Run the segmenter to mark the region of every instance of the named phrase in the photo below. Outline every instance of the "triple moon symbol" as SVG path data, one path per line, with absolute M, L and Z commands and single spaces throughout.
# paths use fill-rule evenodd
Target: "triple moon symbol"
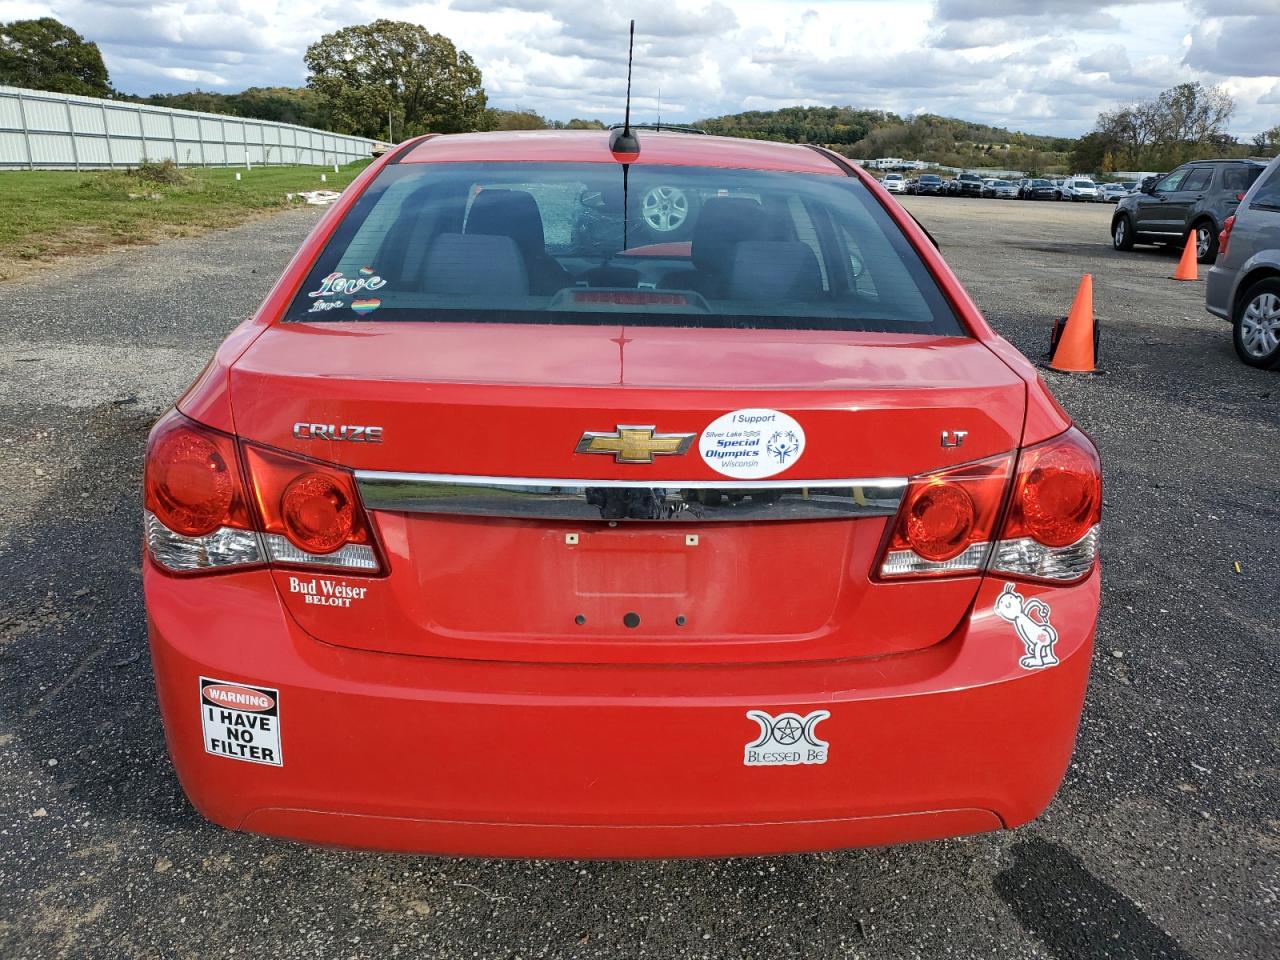
M 760 740 L 747 745 L 751 748 L 760 748 L 771 740 L 775 743 L 784 746 L 793 745 L 802 739 L 811 746 L 824 749 L 829 746 L 828 742 L 817 739 L 815 732 L 816 725 L 830 716 L 829 711 L 823 710 L 814 711 L 802 717 L 794 712 L 787 712 L 774 717 L 762 711 L 752 710 L 747 712 L 747 716 L 760 726 Z

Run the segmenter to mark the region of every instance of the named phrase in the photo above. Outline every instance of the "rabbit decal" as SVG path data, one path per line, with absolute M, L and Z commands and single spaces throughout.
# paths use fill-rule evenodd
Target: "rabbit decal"
M 995 602 L 994 610 L 997 616 L 1013 624 L 1026 650 L 1026 654 L 1018 661 L 1022 667 L 1029 670 L 1041 669 L 1057 665 L 1059 661 L 1053 651 L 1059 636 L 1056 630 L 1050 623 L 1050 607 L 1037 597 L 1026 601 L 1015 589 L 1014 584 L 1007 583 Z

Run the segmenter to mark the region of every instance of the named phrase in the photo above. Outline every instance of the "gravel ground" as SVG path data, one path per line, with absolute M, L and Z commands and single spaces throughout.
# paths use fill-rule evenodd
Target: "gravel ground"
M 203 823 L 183 798 L 167 760 L 151 684 L 138 572 L 140 452 L 149 423 L 203 364 L 230 326 L 253 309 L 317 214 L 299 210 L 216 234 L 59 265 L 1 288 L 10 307 L 0 355 L 0 915 L 0 957 L 187 957 L 252 953 L 286 958 L 465 957 L 843 958 L 902 957 L 1208 958 L 1280 956 L 1280 792 L 1277 773 L 1277 641 L 1280 637 L 1280 521 L 1275 493 L 1280 379 L 1236 362 L 1227 326 L 1202 311 L 1203 285 L 1170 282 L 1174 258 L 1156 250 L 1117 255 L 1106 242 L 1110 207 L 906 197 L 995 327 L 1034 359 L 1045 349 L 1051 320 L 1066 313 L 1081 273 L 1093 273 L 1105 376 L 1074 378 L 1046 373 L 1058 397 L 1100 445 L 1107 475 L 1106 582 L 1095 669 L 1075 760 L 1058 798 L 1040 821 L 1012 833 L 874 851 L 706 862 L 599 863 L 466 861 L 335 852 L 227 832 Z

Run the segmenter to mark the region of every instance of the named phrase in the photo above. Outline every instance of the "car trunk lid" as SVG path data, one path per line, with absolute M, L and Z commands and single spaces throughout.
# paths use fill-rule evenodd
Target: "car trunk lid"
M 246 440 L 351 468 L 360 478 L 390 571 L 375 579 L 282 568 L 275 573 L 283 599 L 299 622 L 319 640 L 364 649 L 463 658 L 587 662 L 712 662 L 869 656 L 930 645 L 946 637 L 968 611 L 978 577 L 897 583 L 877 583 L 872 570 L 904 478 L 1016 449 L 1024 416 L 1025 384 L 976 339 L 844 332 L 470 324 L 326 323 L 274 327 L 263 334 L 231 370 L 231 392 L 237 432 Z M 798 427 L 802 446 L 764 480 L 701 455 L 713 424 L 744 410 L 771 413 Z M 631 512 L 594 511 L 547 514 L 544 503 L 574 487 L 606 491 L 620 486 L 659 490 L 694 507 L 631 523 Z M 611 434 L 628 425 L 691 438 L 687 450 L 635 464 L 578 451 L 585 432 Z M 436 499 L 461 496 L 450 511 L 414 498 L 428 486 Z M 466 500 L 478 478 L 488 478 L 483 505 Z M 344 430 L 379 427 L 380 443 Z M 515 494 L 531 491 L 540 506 L 532 511 Z

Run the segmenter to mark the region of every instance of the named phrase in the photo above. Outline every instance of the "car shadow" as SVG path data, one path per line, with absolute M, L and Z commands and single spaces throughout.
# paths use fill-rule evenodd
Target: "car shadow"
M 3 630 L 0 660 L 0 715 L 13 719 L 11 751 L 53 783 L 61 796 L 85 805 L 93 818 L 188 822 L 198 818 L 181 793 L 168 760 L 152 683 L 140 578 L 142 452 L 153 415 L 106 405 L 84 413 L 75 451 L 76 464 L 47 489 L 35 512 L 18 523 L 0 549 L 0 580 L 7 588 L 0 614 Z
M 1116 889 L 1093 875 L 1079 859 L 1059 844 L 1035 837 L 1012 846 L 1013 864 L 995 876 L 995 889 L 1027 931 L 1041 939 L 1055 956 L 1064 960 L 1091 957 L 1127 960 L 1194 960 L 1193 955 L 1184 950 L 1172 937 L 1149 919 L 1137 904 Z

